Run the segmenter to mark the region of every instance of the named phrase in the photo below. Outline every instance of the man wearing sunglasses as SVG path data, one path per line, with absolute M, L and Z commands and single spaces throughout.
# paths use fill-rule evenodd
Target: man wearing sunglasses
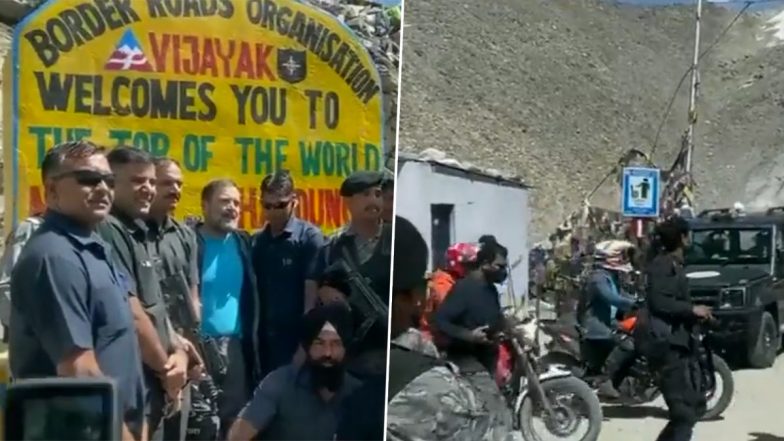
M 298 325 L 303 314 L 313 308 L 316 302 L 317 282 L 307 279 L 308 272 L 324 242 L 324 237 L 320 229 L 311 223 L 296 217 L 297 197 L 293 180 L 288 170 L 280 170 L 265 177 L 261 183 L 261 202 L 266 223 L 261 231 L 253 236 L 252 257 L 254 270 L 258 283 L 259 297 L 262 301 L 264 332 L 260 339 L 264 345 L 263 358 L 264 372 L 269 372 L 291 362 L 299 346 L 299 332 Z
M 181 337 L 174 332 L 166 308 L 157 271 L 160 262 L 154 248 L 154 242 L 145 221 L 148 217 L 152 201 L 155 195 L 156 172 L 152 157 L 144 150 L 122 146 L 114 149 L 106 156 L 115 177 L 115 198 L 110 217 L 99 227 L 99 232 L 105 241 L 109 243 L 123 270 L 130 275 L 131 291 L 134 295 L 130 302 L 136 321 L 143 356 L 145 381 L 147 388 L 147 415 L 150 440 L 163 440 L 163 420 L 179 408 L 183 388 L 186 384 L 189 355 L 181 341 Z M 150 317 L 148 322 L 142 321 L 144 316 Z
M 46 211 L 43 222 L 24 247 L 12 272 L 11 283 L 11 299 L 14 311 L 10 332 L 10 365 L 13 378 L 20 379 L 61 376 L 110 377 L 116 381 L 124 423 L 123 440 L 140 440 L 144 431 L 144 387 L 141 368 L 141 355 L 133 318 L 128 305 L 128 278 L 110 257 L 110 250 L 96 233 L 96 227 L 108 217 L 113 201 L 114 178 L 102 147 L 87 141 L 74 141 L 56 146 L 47 152 L 41 164 L 42 179 L 46 196 Z
M 331 236 L 319 253 L 311 272 L 310 280 L 320 280 L 326 269 L 342 260 L 350 260 L 349 264 L 370 281 L 369 286 L 382 303 L 389 304 L 390 272 L 392 241 L 392 225 L 384 223 L 381 217 L 383 206 L 381 186 L 384 179 L 383 173 L 376 171 L 357 171 L 343 181 L 340 192 L 351 216 L 350 223 Z M 349 349 L 348 358 L 348 370 L 356 377 L 362 379 L 372 376 L 386 369 L 387 324 L 377 322 L 352 343 Z M 359 327 L 368 318 L 355 311 L 355 326 Z

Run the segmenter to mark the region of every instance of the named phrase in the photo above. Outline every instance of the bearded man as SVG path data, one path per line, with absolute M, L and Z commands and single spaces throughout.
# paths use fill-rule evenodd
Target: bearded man
M 343 400 L 359 386 L 359 382 L 346 372 L 344 363 L 346 343 L 351 341 L 352 318 L 350 311 L 342 303 L 332 303 L 309 310 L 303 319 L 301 344 L 306 352 L 305 364 L 289 364 L 272 371 L 257 387 L 253 397 L 242 411 L 229 432 L 229 440 L 250 440 L 260 434 L 260 439 L 328 441 L 333 440 L 336 432 L 339 412 Z

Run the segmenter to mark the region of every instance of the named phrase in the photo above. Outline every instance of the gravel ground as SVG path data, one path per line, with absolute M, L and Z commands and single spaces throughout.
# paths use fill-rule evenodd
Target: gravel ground
M 765 370 L 741 370 L 735 372 L 735 394 L 733 402 L 721 421 L 704 422 L 698 424 L 693 441 L 784 441 L 784 418 L 782 414 L 782 397 L 784 397 L 784 356 L 780 356 L 775 366 Z M 647 407 L 623 408 L 604 407 L 605 419 L 600 437 L 600 441 L 654 441 L 658 433 L 666 423 L 666 406 L 661 401 Z

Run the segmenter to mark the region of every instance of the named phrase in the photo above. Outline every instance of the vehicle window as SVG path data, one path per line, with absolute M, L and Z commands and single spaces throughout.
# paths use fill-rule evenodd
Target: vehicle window
M 769 263 L 772 255 L 773 240 L 772 239 L 772 228 L 721 228 L 717 229 L 700 229 L 692 231 L 692 245 L 686 256 L 686 264 L 762 264 Z

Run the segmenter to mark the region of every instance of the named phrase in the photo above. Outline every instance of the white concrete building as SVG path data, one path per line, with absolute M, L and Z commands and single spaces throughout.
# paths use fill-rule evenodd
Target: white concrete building
M 427 241 L 431 251 L 430 269 L 441 265 L 446 248 L 455 242 L 476 242 L 482 234 L 493 234 L 498 241 L 509 249 L 510 282 L 507 288 L 515 296 L 517 305 L 526 293 L 528 284 L 528 232 L 531 216 L 528 197 L 530 187 L 519 178 L 502 176 L 498 171 L 480 169 L 448 159 L 441 152 L 430 149 L 416 155 L 400 152 L 396 183 L 396 214 L 408 219 L 417 227 Z M 509 295 L 503 295 L 503 303 L 508 305 Z

